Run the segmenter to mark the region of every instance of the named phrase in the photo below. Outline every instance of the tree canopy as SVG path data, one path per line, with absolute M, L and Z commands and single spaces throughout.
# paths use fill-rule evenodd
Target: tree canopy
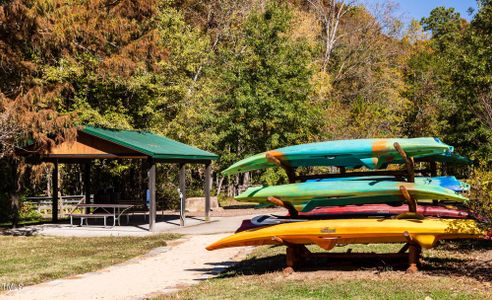
M 221 158 L 215 167 L 217 171 L 246 156 L 272 148 L 326 139 L 403 136 L 438 136 L 487 169 L 491 167 L 492 139 L 492 0 L 482 0 L 470 23 L 452 8 L 437 7 L 429 15 L 406 26 L 396 15 L 391 2 L 370 10 L 356 1 L 199 0 L 10 0 L 0 2 L 0 156 L 3 160 L 0 172 L 11 172 L 9 165 L 22 163 L 15 151 L 32 142 L 42 151 L 65 140 L 74 139 L 75 127 L 85 124 L 119 128 L 151 130 L 219 154 Z M 130 164 L 116 169 L 122 172 L 137 169 Z M 2 189 L 12 191 L 16 185 L 10 182 Z

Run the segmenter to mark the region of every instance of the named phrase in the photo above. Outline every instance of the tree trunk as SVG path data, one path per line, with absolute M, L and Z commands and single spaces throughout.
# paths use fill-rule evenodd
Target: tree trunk
M 46 184 L 46 193 L 48 197 L 51 197 L 52 195 L 51 186 L 52 188 L 51 169 L 48 167 L 45 168 L 46 174 L 46 179 L 47 177 Z
M 323 27 L 324 52 L 322 56 L 322 70 L 326 72 L 328 68 L 330 59 L 338 39 L 338 29 L 341 19 L 351 8 L 355 1 L 343 0 L 332 0 L 328 1 L 320 0 L 308 0 L 316 16 L 322 25 Z
M 242 187 L 244 188 L 249 186 L 250 184 L 250 172 L 245 172 L 243 178 Z
M 15 192 L 10 194 L 11 208 L 11 218 L 12 228 L 17 228 L 19 223 L 19 218 L 20 202 L 20 198 L 19 194 Z
M 220 195 L 224 179 L 225 179 L 225 176 L 222 176 L 218 182 L 217 185 L 217 190 L 216 197 L 218 197 Z M 219 175 L 216 176 L 219 177 Z
M 229 175 L 227 183 L 227 196 L 229 197 L 233 197 L 234 195 L 234 184 L 233 180 L 231 183 L 231 178 Z
M 12 228 L 17 228 L 19 223 L 20 196 L 20 192 L 22 187 L 21 183 L 22 171 L 21 167 L 19 163 L 16 159 L 11 159 L 11 172 L 12 176 L 11 177 L 12 183 L 11 187 L 12 187 L 10 194 L 11 213 L 11 218 Z

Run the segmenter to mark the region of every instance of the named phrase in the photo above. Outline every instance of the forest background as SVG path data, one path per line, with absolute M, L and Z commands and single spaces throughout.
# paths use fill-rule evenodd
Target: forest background
M 383 1 L 369 8 L 357 1 L 313 0 L 40 0 L 0 0 L 0 220 L 12 218 L 24 196 L 49 194 L 51 164 L 30 165 L 15 153 L 29 143 L 41 152 L 62 141 L 74 139 L 77 127 L 86 124 L 114 128 L 148 130 L 218 154 L 220 158 L 214 166 L 214 186 L 216 194 L 233 196 L 244 184 L 285 182 L 285 176 L 280 169 L 233 177 L 222 177 L 219 172 L 235 161 L 266 150 L 294 144 L 336 139 L 434 136 L 455 147 L 457 151 L 473 160 L 472 167 L 460 170 L 460 175 L 471 177 L 475 195 L 483 207 L 491 207 L 492 179 L 491 167 L 492 141 L 492 0 L 480 0 L 469 22 L 452 8 L 436 7 L 428 17 L 405 24 L 399 17 L 394 3 Z M 94 164 L 96 189 L 111 186 L 131 195 L 142 186 L 132 178 L 142 167 L 140 162 L 122 161 L 99 161 Z M 177 204 L 177 166 L 158 165 L 158 197 L 167 201 L 170 208 Z M 83 189 L 80 166 L 65 165 L 61 168 L 62 194 L 81 194 Z M 203 181 L 203 169 L 188 169 L 189 195 L 200 194 Z

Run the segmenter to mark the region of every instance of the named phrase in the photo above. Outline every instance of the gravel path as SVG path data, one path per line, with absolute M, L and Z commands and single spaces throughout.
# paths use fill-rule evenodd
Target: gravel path
M 136 258 L 122 264 L 109 267 L 96 272 L 84 274 L 31 286 L 2 295 L 1 299 L 140 299 L 172 291 L 198 282 L 216 274 L 242 257 L 250 249 L 240 248 L 228 248 L 209 252 L 204 249 L 205 246 L 228 234 L 210 234 L 189 236 L 170 243 L 168 247 L 158 248 L 144 256 Z

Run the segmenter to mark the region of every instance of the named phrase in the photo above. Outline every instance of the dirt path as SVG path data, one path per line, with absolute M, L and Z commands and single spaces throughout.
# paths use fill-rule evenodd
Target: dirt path
M 0 299 L 138 299 L 162 293 L 170 292 L 182 287 L 196 283 L 215 274 L 232 264 L 248 250 L 237 248 L 222 249 L 210 252 L 204 249 L 206 245 L 226 235 L 227 234 L 211 234 L 190 236 L 172 243 L 169 247 L 159 248 L 144 256 L 133 259 L 123 264 L 117 265 L 95 272 L 83 274 L 68 278 L 48 282 L 28 287 L 3 295 Z

